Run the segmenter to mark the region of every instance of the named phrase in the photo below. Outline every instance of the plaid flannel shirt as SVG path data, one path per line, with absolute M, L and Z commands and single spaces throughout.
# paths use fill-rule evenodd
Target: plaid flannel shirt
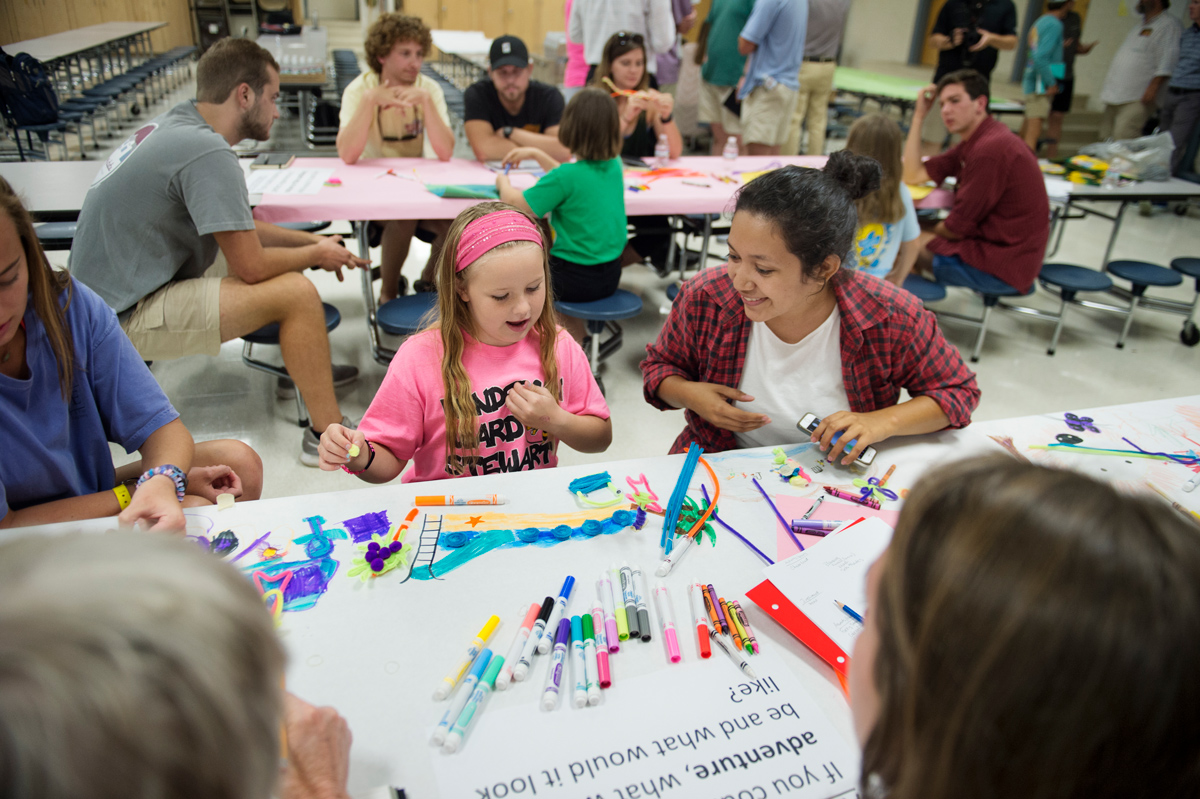
M 877 278 L 842 269 L 831 282 L 841 316 L 840 342 L 844 384 L 852 412 L 863 413 L 896 405 L 902 387 L 913 396 L 928 396 L 937 402 L 949 419 L 951 428 L 965 427 L 981 396 L 973 373 L 965 364 L 958 350 L 946 342 L 933 316 L 913 295 Z M 751 327 L 740 298 L 724 269 L 710 269 L 685 282 L 656 341 L 647 346 L 648 356 L 641 364 L 646 402 L 663 410 L 673 409 L 657 397 L 658 385 L 674 374 L 690 381 L 716 383 L 736 388 L 740 384 Z M 672 453 L 685 451 L 692 440 L 711 453 L 738 447 L 733 433 L 716 427 L 690 410 L 684 411 L 687 425 L 672 446 Z

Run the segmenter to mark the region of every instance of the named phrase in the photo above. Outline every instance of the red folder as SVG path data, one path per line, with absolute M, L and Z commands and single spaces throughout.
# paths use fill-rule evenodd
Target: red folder
M 850 660 L 846 653 L 814 623 L 805 615 L 769 580 L 765 580 L 747 592 L 746 596 L 831 666 L 838 674 L 844 686 Z

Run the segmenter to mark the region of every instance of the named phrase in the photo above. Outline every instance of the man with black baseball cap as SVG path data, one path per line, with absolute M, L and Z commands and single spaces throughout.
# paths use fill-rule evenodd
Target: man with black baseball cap
M 478 160 L 500 160 L 518 145 L 539 147 L 557 161 L 570 160 L 570 153 L 558 140 L 557 133 L 564 107 L 563 97 L 557 88 L 531 79 L 532 67 L 526 46 L 518 37 L 505 35 L 493 40 L 489 55 L 489 78 L 478 81 L 464 91 L 465 133 Z

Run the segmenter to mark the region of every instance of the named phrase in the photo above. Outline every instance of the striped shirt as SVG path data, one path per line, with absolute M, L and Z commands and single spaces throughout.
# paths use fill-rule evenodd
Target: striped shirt
M 1200 25 L 1192 24 L 1182 34 L 1179 47 L 1179 60 L 1169 85 L 1176 88 L 1193 89 L 1200 89 Z
M 1139 101 L 1153 78 L 1160 76 L 1170 76 L 1174 70 L 1179 56 L 1181 25 L 1177 18 L 1164 11 L 1148 22 L 1141 23 L 1130 30 L 1112 62 L 1100 93 L 1100 98 L 1105 104 L 1116 105 Z

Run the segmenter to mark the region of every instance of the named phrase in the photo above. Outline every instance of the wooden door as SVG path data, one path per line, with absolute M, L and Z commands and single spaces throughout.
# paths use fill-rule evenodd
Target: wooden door
M 404 0 L 402 6 L 403 13 L 420 18 L 429 29 L 439 29 L 443 27 L 439 21 L 439 12 L 440 4 L 439 0 Z
M 441 28 L 449 30 L 481 30 L 477 16 L 476 0 L 442 0 L 439 10 L 439 24 Z M 494 5 L 495 0 L 489 4 Z
M 929 5 L 929 12 L 925 24 L 925 35 L 921 58 L 921 63 L 927 66 L 936 67 L 940 50 L 935 49 L 930 40 L 930 36 L 938 15 L 945 4 L 947 0 L 932 0 Z
M 508 0 L 504 3 L 505 11 L 501 35 L 508 34 L 520 37 L 531 54 L 542 54 L 544 50 L 544 30 L 542 26 L 541 11 L 543 0 Z M 489 0 L 481 0 L 484 7 L 489 4 Z M 495 0 L 490 2 L 500 5 Z

